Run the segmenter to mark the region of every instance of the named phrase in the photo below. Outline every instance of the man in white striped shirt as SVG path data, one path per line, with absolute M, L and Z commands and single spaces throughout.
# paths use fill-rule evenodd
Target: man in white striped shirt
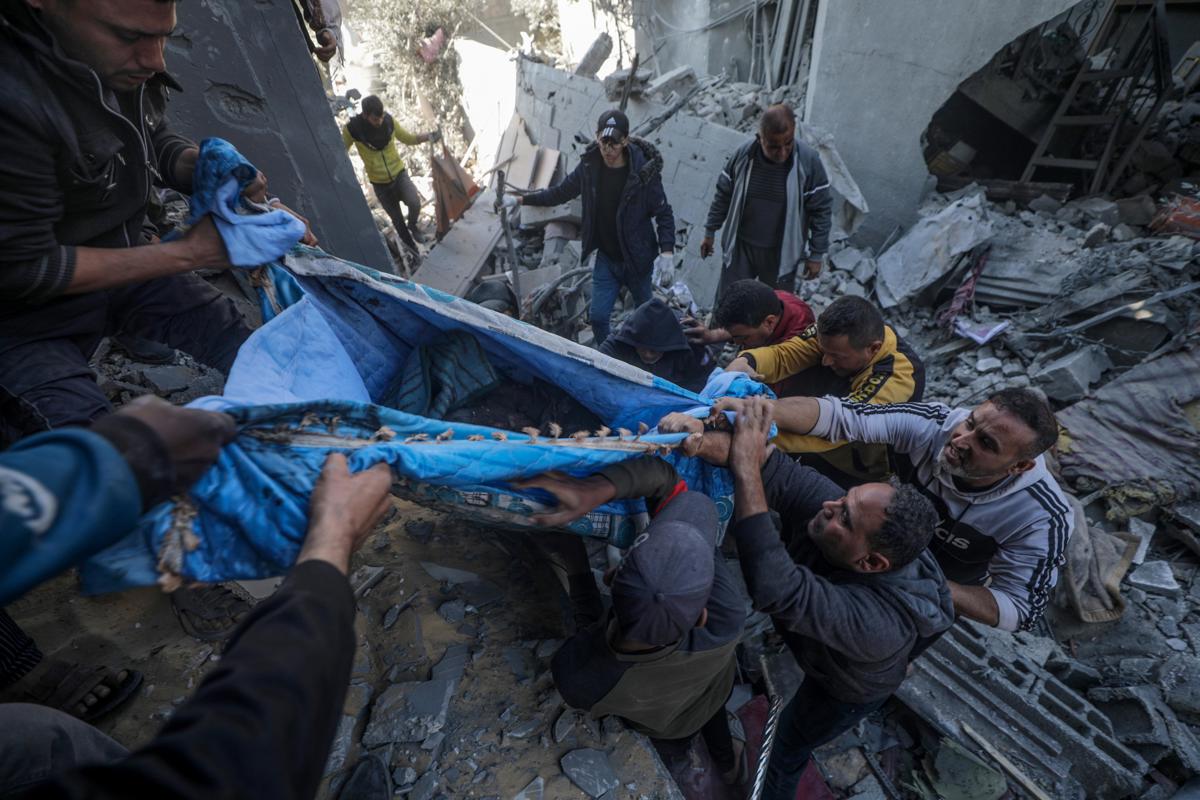
M 1073 513 L 1064 493 L 1047 468 L 1042 454 L 1057 441 L 1057 424 L 1045 400 L 1029 389 L 1010 388 L 997 392 L 975 409 L 952 409 L 936 402 L 877 405 L 849 403 L 833 398 L 788 397 L 773 402 L 774 420 L 780 430 L 817 436 L 833 441 L 858 441 L 890 444 L 896 456 L 899 477 L 923 491 L 933 502 L 941 520 L 930 547 L 949 581 L 956 613 L 1004 630 L 1029 630 L 1041 618 L 1065 558 L 1066 545 L 1073 528 Z M 738 410 L 738 400 L 724 399 L 714 409 Z

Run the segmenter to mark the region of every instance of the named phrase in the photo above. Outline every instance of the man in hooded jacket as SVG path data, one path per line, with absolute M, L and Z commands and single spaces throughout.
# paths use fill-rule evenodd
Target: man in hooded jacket
M 660 431 L 691 431 L 683 452 L 729 468 L 735 480 L 734 517 L 730 530 L 754 608 L 770 615 L 806 676 L 781 716 L 762 797 L 771 800 L 792 800 L 813 749 L 837 737 L 864 716 L 879 708 L 904 680 L 909 661 L 953 624 L 954 608 L 947 582 L 934 556 L 926 549 L 938 520 L 933 504 L 912 486 L 880 483 L 863 484 L 846 492 L 811 468 L 803 466 L 766 445 L 772 422 L 770 400 L 755 396 L 740 403 L 734 433 L 696 431 L 694 418 L 674 413 L 660 422 Z
M 657 376 L 693 392 L 701 392 L 715 364 L 704 344 L 691 344 L 685 336 L 681 322 L 663 300 L 655 298 L 637 308 L 617 332 L 599 347 L 600 352 L 646 370 Z
M 509 205 L 555 206 L 581 196 L 583 260 L 595 252 L 590 318 L 595 344 L 598 348 L 610 334 L 610 318 L 622 286 L 629 289 L 637 306 L 651 300 L 653 268 L 671 268 L 675 242 L 674 217 L 661 182 L 663 160 L 658 150 L 647 141 L 629 137 L 629 121 L 623 112 L 612 110 L 600 115 L 595 142 L 588 146 L 575 169 L 560 184 L 522 196 L 505 194 L 504 202 Z

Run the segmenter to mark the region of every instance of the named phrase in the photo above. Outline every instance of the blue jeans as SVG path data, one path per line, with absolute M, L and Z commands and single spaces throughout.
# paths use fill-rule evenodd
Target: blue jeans
M 622 286 L 628 288 L 633 296 L 636 307 L 649 301 L 652 297 L 652 273 L 631 278 L 618 276 L 620 263 L 614 262 L 601 251 L 597 250 L 594 261 L 590 319 L 594 339 L 593 346 L 598 347 L 609 335 L 611 330 L 610 319 Z
M 838 701 L 815 681 L 805 679 L 782 712 L 768 767 L 762 800 L 794 800 L 801 775 L 805 769 L 815 748 L 831 741 L 850 728 L 862 718 L 882 706 L 887 698 L 864 704 L 852 704 Z

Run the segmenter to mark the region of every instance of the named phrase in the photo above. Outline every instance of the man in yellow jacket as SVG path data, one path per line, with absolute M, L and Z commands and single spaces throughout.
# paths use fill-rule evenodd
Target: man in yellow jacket
M 436 131 L 422 134 L 412 134 L 396 123 L 391 115 L 384 111 L 383 103 L 378 96 L 371 95 L 363 99 L 360 113 L 354 116 L 342 129 L 343 142 L 347 149 L 355 145 L 377 199 L 388 215 L 400 239 L 416 253 L 417 241 L 423 238 L 417 228 L 421 202 L 419 194 L 409 175 L 395 145 L 396 141 L 412 146 L 439 139 L 441 134 Z M 407 224 L 400 208 L 401 201 L 408 208 Z
M 885 324 L 876 306 L 858 296 L 844 296 L 834 301 L 819 316 L 816 323 L 795 337 L 773 345 L 743 351 L 727 369 L 745 372 L 778 388 L 780 396 L 836 396 L 851 402 L 877 404 L 917 402 L 922 399 L 925 381 L 924 366 L 916 353 Z M 887 445 L 827 441 L 811 436 L 781 432 L 774 441 L 776 446 L 826 475 L 844 488 L 885 479 L 890 472 Z

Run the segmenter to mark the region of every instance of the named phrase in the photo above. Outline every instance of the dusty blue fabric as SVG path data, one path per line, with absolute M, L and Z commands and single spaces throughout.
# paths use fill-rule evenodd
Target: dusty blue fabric
M 306 231 L 304 223 L 285 211 L 274 209 L 266 212 L 243 198 L 241 193 L 257 174 L 257 169 L 228 142 L 218 137 L 202 140 L 193 180 L 193 190 L 188 225 L 194 224 L 206 214 L 211 214 L 233 264 L 240 267 L 255 267 L 275 262 L 300 241 Z
M 193 405 L 231 412 L 241 431 L 183 501 L 164 505 L 143 518 L 135 534 L 91 560 L 81 572 L 86 591 L 108 591 L 155 582 L 160 559 L 186 578 L 208 582 L 282 575 L 295 559 L 306 530 L 309 496 L 328 452 L 347 452 L 354 472 L 384 461 L 392 466 L 396 494 L 453 513 L 457 519 L 494 524 L 523 524 L 538 502 L 549 503 L 547 495 L 514 489 L 512 482 L 554 469 L 585 476 L 613 463 L 645 454 L 644 443 L 676 444 L 683 436 L 646 434 L 636 446 L 628 441 L 641 424 L 652 426 L 673 410 L 705 415 L 715 396 L 762 393 L 766 388 L 742 375 L 715 374 L 704 394 L 696 394 L 585 347 L 442 292 L 340 260 L 312 248 L 298 247 L 283 261 L 306 295 L 252 335 L 239 352 L 222 397 L 202 398 Z M 517 382 L 546 381 L 564 389 L 611 427 L 611 435 L 584 443 L 569 438 L 535 441 L 523 433 L 459 424 L 401 412 L 385 406 L 394 378 L 414 351 L 457 332 L 469 332 L 494 368 Z M 571 524 L 571 531 L 627 547 L 645 520 L 641 500 L 615 502 Z M 732 516 L 732 481 L 727 471 L 673 453 L 669 458 L 692 488 L 713 497 L 724 523 Z

